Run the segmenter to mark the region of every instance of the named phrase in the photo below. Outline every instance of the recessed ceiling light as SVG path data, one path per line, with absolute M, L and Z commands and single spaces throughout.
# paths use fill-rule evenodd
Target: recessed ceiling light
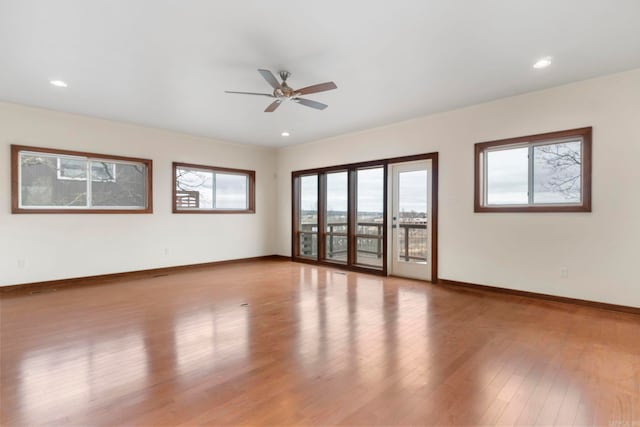
M 69 85 L 65 82 L 60 80 L 50 80 L 50 84 L 55 86 L 58 87 L 65 88 Z
M 533 66 L 534 68 L 539 69 L 545 68 L 549 66 L 551 63 L 552 62 L 551 57 L 546 57 L 539 59 Z
M 290 136 L 290 133 L 288 131 L 284 131 L 280 134 L 284 137 L 286 137 Z

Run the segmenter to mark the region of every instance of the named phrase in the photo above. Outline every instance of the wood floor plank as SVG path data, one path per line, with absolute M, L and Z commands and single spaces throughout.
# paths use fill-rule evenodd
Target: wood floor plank
M 439 286 L 397 278 L 384 278 L 357 273 L 337 274 L 333 269 L 278 260 L 267 260 L 187 270 L 164 276 L 120 280 L 107 284 L 61 288 L 55 292 L 36 294 L 13 292 L 0 296 L 0 426 L 41 426 L 348 425 L 596 425 L 640 427 L 640 316 L 517 296 Z

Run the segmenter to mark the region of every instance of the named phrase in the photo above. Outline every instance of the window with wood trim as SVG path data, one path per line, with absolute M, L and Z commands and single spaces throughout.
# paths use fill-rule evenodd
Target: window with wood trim
M 46 148 L 12 145 L 12 213 L 152 213 L 151 181 L 152 177 L 152 160 Z
M 386 275 L 388 271 L 388 217 L 389 205 L 388 194 L 390 181 L 389 166 L 398 163 L 431 160 L 433 167 L 433 184 L 430 202 L 432 206 L 432 234 L 430 250 L 432 254 L 431 279 L 437 282 L 437 183 L 438 153 L 421 154 L 295 171 L 291 173 L 292 207 L 291 253 L 293 261 L 333 266 L 355 271 L 364 271 L 376 274 Z
M 386 185 L 386 161 L 369 162 L 320 169 L 310 172 L 293 172 L 292 176 L 294 189 L 293 197 L 294 211 L 294 259 L 340 264 L 360 269 L 384 271 L 386 267 Z
M 591 212 L 591 180 L 592 128 L 588 127 L 475 144 L 475 212 Z
M 235 169 L 173 162 L 173 213 L 255 213 L 255 171 Z

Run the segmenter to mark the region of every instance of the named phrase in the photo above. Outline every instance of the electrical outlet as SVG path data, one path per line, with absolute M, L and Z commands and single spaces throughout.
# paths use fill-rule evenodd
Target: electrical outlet
M 163 249 L 163 253 L 166 257 L 167 256 L 169 252 L 168 249 L 169 248 L 165 248 Z
M 17 266 L 20 270 L 21 269 L 25 268 L 25 260 L 23 259 L 18 259 L 17 262 Z
M 560 277 L 564 279 L 567 279 L 569 276 L 569 272 L 567 267 L 562 267 L 560 271 Z

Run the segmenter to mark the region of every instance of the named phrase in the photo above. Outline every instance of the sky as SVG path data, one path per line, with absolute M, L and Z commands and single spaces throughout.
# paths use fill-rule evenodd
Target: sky
M 383 168 L 357 170 L 358 193 L 357 200 L 357 209 L 361 212 L 383 212 L 383 193 L 384 177 Z M 426 190 L 427 184 L 425 170 L 415 172 L 406 172 L 401 175 L 400 210 L 422 212 L 426 212 L 426 201 L 427 197 Z M 342 211 L 346 212 L 348 204 L 347 191 L 347 172 L 327 173 L 327 211 Z M 317 210 L 317 176 L 302 176 L 301 181 L 301 204 L 302 210 Z
M 487 152 L 488 173 L 487 171 L 488 187 L 488 204 L 528 204 L 528 147 L 521 148 L 491 151 Z M 543 153 L 540 149 L 534 148 L 534 201 L 540 203 L 575 203 L 580 201 L 579 191 L 574 192 L 571 197 L 552 188 L 551 183 L 554 178 L 561 178 L 580 174 L 580 165 L 575 165 L 560 172 L 549 166 L 547 160 L 550 155 Z M 567 151 L 579 152 L 581 145 L 580 140 L 554 145 L 561 153 Z
M 247 177 L 243 175 L 216 173 L 215 176 L 216 187 L 215 196 L 216 199 L 215 208 L 222 209 L 247 209 Z M 200 195 L 200 207 L 209 209 L 214 208 L 213 203 L 213 197 L 214 193 L 213 188 L 214 172 L 187 170 L 178 168 L 177 172 L 179 176 L 180 187 L 186 190 L 194 191 L 198 191 Z
M 489 204 L 525 204 L 529 203 L 528 192 L 529 147 L 487 151 L 488 174 L 487 172 L 488 190 L 487 196 Z M 543 148 L 551 147 L 559 153 L 576 153 L 579 159 L 582 141 L 569 141 L 543 146 L 534 146 L 533 177 L 534 203 L 580 203 L 580 182 L 572 193 L 559 191 L 553 184 L 555 180 L 563 180 L 572 176 L 580 176 L 580 164 L 569 165 L 561 170 L 555 169 L 547 162 L 553 155 L 543 152 Z M 383 167 L 357 170 L 357 208 L 359 212 L 383 212 Z M 399 203 L 401 212 L 427 212 L 427 178 L 425 170 L 401 173 L 400 180 Z M 347 211 L 347 172 L 327 173 L 327 211 Z M 317 175 L 301 177 L 301 210 L 317 210 Z

